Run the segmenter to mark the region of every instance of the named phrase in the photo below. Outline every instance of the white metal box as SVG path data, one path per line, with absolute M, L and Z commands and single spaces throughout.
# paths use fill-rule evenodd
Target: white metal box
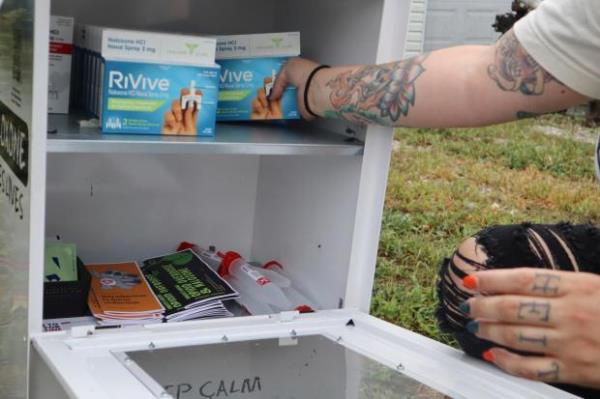
M 296 123 L 281 125 L 219 124 L 215 139 L 114 136 L 102 136 L 95 130 L 79 128 L 75 117 L 54 116 L 46 120 L 49 12 L 72 16 L 84 23 L 125 28 L 215 35 L 283 31 L 301 32 L 304 55 L 329 64 L 381 63 L 401 58 L 406 34 L 409 2 L 404 0 L 219 0 L 101 0 L 14 0 L 0 9 L 0 58 L 0 112 L 26 140 L 25 169 L 3 156 L 0 165 L 21 192 L 19 213 L 7 200 L 0 203 L 0 284 L 4 307 L 0 308 L 1 397 L 30 398 L 128 398 L 177 397 L 181 399 L 202 397 L 200 387 L 210 380 L 214 398 L 222 385 L 230 398 L 322 397 L 365 398 L 378 392 L 369 382 L 375 374 L 399 389 L 424 389 L 458 398 L 540 398 L 569 396 L 551 387 L 514 378 L 446 346 L 368 316 L 393 133 L 392 129 L 373 127 L 365 129 L 340 122 Z M 184 240 L 231 248 L 259 261 L 277 258 L 293 276 L 311 289 L 323 311 L 310 315 L 285 314 L 105 330 L 83 327 L 56 333 L 42 333 L 43 238 L 58 235 L 77 244 L 85 262 L 132 260 L 165 253 Z M 193 365 L 205 363 L 207 357 L 220 358 L 219 366 L 193 376 Z M 308 374 L 303 388 L 291 379 L 291 370 Z M 21 76 L 12 69 L 15 62 L 22 64 Z M 231 369 L 223 368 L 223 359 L 230 359 Z

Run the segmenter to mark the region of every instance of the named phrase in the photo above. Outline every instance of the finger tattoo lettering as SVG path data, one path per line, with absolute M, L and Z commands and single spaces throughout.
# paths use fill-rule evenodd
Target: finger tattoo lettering
M 551 368 L 547 370 L 542 370 L 538 371 L 538 377 L 540 380 L 549 381 L 555 381 L 559 380 L 560 374 L 560 366 L 557 362 L 553 362 Z
M 537 273 L 535 276 L 535 280 L 534 285 L 532 288 L 532 292 L 546 294 L 557 294 L 559 289 L 559 285 L 561 280 L 560 276 L 544 273 Z
M 519 336 L 519 342 L 523 343 L 536 344 L 540 346 L 541 347 L 547 347 L 547 345 L 548 341 L 547 336 L 537 337 L 530 337 L 520 333 Z
M 518 313 L 518 320 L 534 320 L 544 322 L 548 322 L 550 319 L 551 304 L 547 302 L 539 302 L 534 301 L 530 302 L 524 302 L 519 304 Z

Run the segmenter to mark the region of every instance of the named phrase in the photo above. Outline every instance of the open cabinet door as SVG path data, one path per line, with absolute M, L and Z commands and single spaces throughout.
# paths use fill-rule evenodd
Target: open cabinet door
M 35 292 L 41 296 L 43 247 L 43 221 L 43 206 L 46 124 L 45 112 L 47 101 L 47 69 L 41 68 L 34 69 L 34 60 L 48 62 L 48 32 L 47 19 L 40 18 L 38 26 L 34 30 L 34 13 L 39 12 L 43 15 L 49 12 L 49 2 L 29 0 L 0 0 L 0 398 L 24 399 L 27 395 L 29 331 L 41 331 L 41 301 L 31 301 L 30 293 Z M 31 263 L 39 267 L 30 268 Z
M 46 334 L 34 339 L 34 347 L 47 368 L 69 396 L 80 398 L 133 398 L 222 399 L 287 399 L 446 398 L 568 398 L 573 396 L 546 385 L 511 377 L 482 362 L 466 357 L 459 351 L 359 312 L 340 310 L 302 316 L 292 313 L 276 316 L 183 323 L 178 325 L 156 325 L 117 331 L 84 329 L 73 332 Z M 32 389 L 45 399 L 53 399 L 45 392 Z

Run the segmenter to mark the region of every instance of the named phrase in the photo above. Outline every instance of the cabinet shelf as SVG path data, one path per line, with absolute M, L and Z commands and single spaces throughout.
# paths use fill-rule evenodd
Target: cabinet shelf
M 332 132 L 299 122 L 275 124 L 253 123 L 218 123 L 215 138 L 206 138 L 167 136 L 102 134 L 97 128 L 80 128 L 79 121 L 80 117 L 69 115 L 49 115 L 47 151 L 51 153 L 124 153 L 185 154 L 236 154 L 259 155 L 316 155 L 339 156 L 355 156 L 363 154 L 363 143 Z

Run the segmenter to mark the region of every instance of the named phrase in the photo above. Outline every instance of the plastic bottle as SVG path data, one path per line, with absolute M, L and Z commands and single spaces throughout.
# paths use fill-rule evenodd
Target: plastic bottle
M 276 309 L 254 297 L 250 293 L 243 291 L 243 288 L 239 282 L 236 278 L 232 276 L 228 276 L 226 279 L 227 281 L 240 295 L 236 300 L 240 305 L 246 309 L 249 314 L 254 315 L 262 315 L 276 313 L 277 311 Z
M 203 260 L 216 272 L 218 272 L 223 259 L 216 251 L 215 247 L 212 246 L 207 250 L 202 249 L 197 246 L 195 246 L 194 250 L 202 260 Z
M 215 246 L 210 246 L 207 251 L 194 244 L 183 242 L 177 250 L 193 249 L 199 257 L 224 278 L 225 278 L 241 296 L 236 300 L 252 314 L 268 314 L 282 311 L 297 310 L 303 313 L 311 312 L 319 308 L 310 300 L 295 287 L 290 277 L 284 270 L 280 263 L 272 261 L 262 267 L 253 265 L 246 261 L 237 252 L 217 252 Z M 276 286 L 264 288 L 264 285 Z
M 224 253 L 220 253 L 216 251 L 215 247 L 211 246 L 207 251 L 194 244 L 191 248 L 214 270 L 218 272 L 223 261 Z M 291 285 L 291 281 L 286 277 L 281 274 L 271 270 L 272 269 L 266 269 L 247 262 L 247 266 L 258 273 L 262 274 L 279 287 L 288 287 Z M 183 249 L 189 248 L 187 247 Z
M 241 295 L 246 295 L 274 308 L 279 311 L 283 311 L 293 309 L 292 303 L 288 299 L 280 287 L 274 283 L 263 273 L 258 269 L 250 265 L 236 252 L 231 251 L 223 254 L 222 261 L 219 270 L 219 274 L 225 278 L 232 277 L 230 281 L 237 286 Z
M 292 286 L 292 283 L 290 279 L 282 274 L 277 272 L 276 270 L 268 269 L 251 265 L 250 267 L 258 272 L 262 274 L 269 279 L 275 284 L 281 288 L 288 288 Z
M 241 295 L 235 300 L 252 315 L 269 314 L 276 312 L 272 307 L 260 300 L 254 297 L 251 292 L 247 292 L 238 279 L 231 275 L 222 277 Z M 223 261 L 222 252 L 221 254 L 217 252 L 215 247 L 211 246 L 208 250 L 206 250 L 194 245 L 193 249 L 203 261 L 207 263 L 215 272 L 218 272 Z
M 292 279 L 287 273 L 279 262 L 274 261 L 270 261 L 263 266 L 264 272 L 268 271 L 272 274 L 276 274 L 289 281 L 290 281 L 290 285 L 281 287 L 284 293 L 292 304 L 294 309 L 304 313 L 312 312 L 318 309 L 318 308 L 314 302 L 306 297 L 298 288 L 298 284 L 291 284 Z

